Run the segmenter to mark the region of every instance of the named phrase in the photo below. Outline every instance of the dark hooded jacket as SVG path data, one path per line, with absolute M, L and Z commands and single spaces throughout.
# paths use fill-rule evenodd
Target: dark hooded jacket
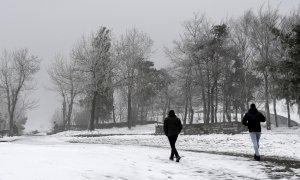
M 182 129 L 182 125 L 181 120 L 174 114 L 173 116 L 172 114 L 170 115 L 166 118 L 165 117 L 164 124 L 163 128 L 166 136 L 178 136 L 178 133 L 179 135 Z
M 243 125 L 248 126 L 249 132 L 261 132 L 261 127 L 260 122 L 265 122 L 265 116 L 256 109 L 256 107 L 251 107 L 247 113 L 244 116 L 242 121 Z

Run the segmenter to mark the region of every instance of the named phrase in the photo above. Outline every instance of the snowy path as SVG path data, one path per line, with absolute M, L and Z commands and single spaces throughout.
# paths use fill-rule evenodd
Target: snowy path
M 198 153 L 183 151 L 179 152 L 184 156 L 180 163 L 172 162 L 168 160 L 169 150 L 165 149 L 149 147 L 108 145 L 96 144 L 74 144 L 66 143 L 54 137 L 43 136 L 41 137 L 27 137 L 11 143 L 0 143 L 0 180 L 14 180 L 18 179 L 27 180 L 44 180 L 61 179 L 65 180 L 100 179 L 126 179 L 130 180 L 153 179 L 174 179 L 178 180 L 183 179 L 270 179 L 270 173 L 265 163 L 252 161 L 246 158 L 207 154 L 205 153 Z M 298 178 L 295 174 L 292 179 Z

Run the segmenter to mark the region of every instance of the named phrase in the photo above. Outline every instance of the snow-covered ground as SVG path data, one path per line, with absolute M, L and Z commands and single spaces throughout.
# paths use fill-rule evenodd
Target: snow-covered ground
M 287 118 L 288 116 L 286 104 L 285 100 L 279 100 L 281 101 L 277 101 L 276 105 L 277 107 L 276 112 L 277 110 L 277 114 L 283 116 Z M 299 123 L 300 123 L 300 117 L 298 113 L 298 105 L 294 104 L 296 105 L 290 106 L 290 118 L 295 121 Z M 270 113 L 273 114 L 274 114 L 274 109 L 272 108 L 270 108 Z M 269 107 L 273 107 L 273 104 L 270 104 Z M 259 108 L 264 111 L 264 108 L 263 107 Z
M 0 143 L 0 180 L 54 180 L 77 180 L 88 179 L 97 180 L 114 179 L 143 180 L 152 179 L 156 180 L 171 179 L 181 180 L 192 179 L 276 179 L 299 179 L 299 170 L 293 168 L 292 172 L 285 172 L 284 167 L 276 167 L 270 163 L 264 162 L 258 162 L 248 158 L 209 154 L 184 151 L 180 151 L 181 155 L 185 157 L 178 163 L 168 160 L 170 150 L 161 148 L 126 145 L 82 144 L 80 143 L 74 144 L 63 142 L 58 136 L 38 136 L 36 137 L 26 137 L 14 142 L 4 142 Z
M 65 141 L 73 142 L 106 144 L 127 145 L 139 145 L 161 147 L 169 147 L 167 139 L 164 135 L 154 135 L 155 125 L 149 125 L 145 126 L 138 126 L 129 130 L 125 128 L 99 129 L 94 131 L 74 131 L 64 132 L 55 136 L 64 137 Z M 181 135 L 178 139 L 177 145 L 179 149 L 200 151 L 205 152 L 217 152 L 250 155 L 254 154 L 254 150 L 252 148 L 252 144 L 248 133 L 234 135 L 222 134 L 196 135 Z M 260 144 L 260 151 L 263 156 L 276 157 L 287 159 L 291 159 L 300 160 L 300 155 L 299 151 L 300 147 L 300 127 L 294 127 L 292 128 L 277 128 L 270 131 L 263 129 Z
M 49 136 L 24 136 L 13 138 L 0 138 L 0 180 L 13 180 L 20 179 L 28 180 L 35 179 L 39 180 L 56 179 L 60 180 L 93 179 L 126 179 L 130 180 L 151 179 L 226 179 L 295 179 L 300 179 L 300 155 L 298 151 L 300 147 L 300 128 L 280 128 L 270 131 L 263 130 L 261 146 L 262 161 L 258 162 L 252 159 L 253 151 L 248 133 L 233 135 L 218 134 L 202 135 L 180 135 L 177 144 L 182 159 L 179 164 L 168 159 L 170 151 L 167 139 L 164 135 L 153 135 L 155 125 L 136 126 L 130 130 L 125 128 L 100 129 L 93 131 L 68 131 Z M 266 157 L 281 158 L 286 162 L 291 159 L 297 162 L 295 166 L 285 165 L 285 163 L 269 161 Z M 247 155 L 239 158 L 240 154 Z M 232 154 L 227 157 L 226 153 Z
M 133 126 L 130 130 L 126 127 L 122 128 L 118 128 L 100 129 L 96 129 L 93 131 L 86 131 L 88 130 L 82 131 L 66 131 L 58 134 L 58 136 L 65 136 L 84 135 L 93 135 L 104 134 L 108 135 L 113 134 L 118 135 L 129 134 L 154 134 L 155 132 L 155 128 L 156 124 L 149 124 L 147 125 L 138 125 L 134 127 Z

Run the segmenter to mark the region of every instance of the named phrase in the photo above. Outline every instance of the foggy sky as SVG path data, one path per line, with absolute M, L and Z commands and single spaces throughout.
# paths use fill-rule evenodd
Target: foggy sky
M 33 97 L 39 99 L 39 107 L 29 112 L 28 113 L 27 130 L 45 128 L 55 109 L 60 106 L 59 99 L 59 95 L 45 89 L 51 85 L 46 71 L 49 65 L 53 60 L 54 55 L 59 52 L 68 55 L 72 47 L 82 35 L 88 35 L 96 30 L 101 26 L 105 26 L 113 30 L 113 38 L 117 38 L 120 34 L 124 33 L 127 29 L 136 28 L 149 34 L 154 41 L 154 48 L 155 52 L 152 58 L 158 68 L 167 66 L 169 63 L 163 52 L 163 46 L 172 47 L 172 41 L 177 39 L 182 30 L 182 23 L 192 18 L 194 13 L 202 14 L 205 13 L 207 17 L 217 23 L 223 20 L 242 15 L 244 11 L 252 8 L 256 10 L 262 5 L 263 1 L 259 0 L 0 0 L 0 53 L 4 48 L 11 50 L 28 47 L 31 53 L 38 56 L 42 59 L 41 70 L 36 76 L 39 83 L 38 88 Z M 279 12 L 285 14 L 298 6 L 300 0 L 270 0 L 269 2 L 272 7 L 276 7 L 280 4 Z

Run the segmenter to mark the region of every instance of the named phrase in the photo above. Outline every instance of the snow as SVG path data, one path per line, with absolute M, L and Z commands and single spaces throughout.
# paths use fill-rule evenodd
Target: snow
M 170 151 L 167 139 L 164 135 L 153 135 L 154 131 L 155 125 L 148 125 L 144 126 L 137 126 L 129 130 L 125 128 L 100 129 L 93 131 L 72 131 L 64 132 L 49 136 L 23 136 L 15 138 L 4 137 L 0 143 L 0 180 L 12 180 L 19 179 L 28 180 L 35 179 L 39 180 L 58 179 L 68 180 L 69 179 L 76 180 L 89 179 L 93 180 L 104 179 L 127 179 L 131 180 L 150 179 L 158 180 L 169 179 L 174 179 L 178 180 L 185 179 L 231 179 L 235 180 L 242 179 L 300 179 L 300 167 L 288 167 L 283 164 L 277 164 L 273 162 L 264 161 L 258 162 L 252 159 L 253 151 L 251 142 L 248 133 L 232 135 L 219 134 L 201 135 L 180 135 L 178 139 L 177 146 L 180 155 L 183 156 L 182 160 L 178 163 L 169 160 Z M 280 128 L 269 131 L 263 130 L 261 142 L 261 153 L 263 158 L 269 156 L 287 159 L 300 160 L 300 153 L 297 151 L 300 147 L 300 127 L 293 128 Z M 238 154 L 246 154 L 250 157 L 239 157 Z M 228 152 L 234 154 L 229 156 L 224 154 Z M 214 154 L 211 152 L 217 152 L 221 154 Z M 86 137 L 91 135 L 96 137 Z
M 63 136 L 72 136 L 80 134 L 81 135 L 94 135 L 103 134 L 110 135 L 117 134 L 115 135 L 122 134 L 154 134 L 155 132 L 155 125 L 157 124 L 150 124 L 148 125 L 138 125 L 134 127 L 133 126 L 130 130 L 126 127 L 122 128 L 118 128 L 100 129 L 96 129 L 93 131 L 86 131 L 88 130 L 80 131 L 68 131 L 60 133 L 59 134 Z
M 277 109 L 276 107 L 277 114 L 283 116 L 287 118 L 288 116 L 286 104 L 285 100 L 280 100 L 278 101 L 277 101 L 276 105 Z M 299 123 L 300 123 L 300 117 L 298 113 L 298 106 L 299 105 L 295 104 L 291 106 L 290 107 L 290 118 L 295 121 Z M 273 114 L 274 114 L 274 109 L 272 108 L 270 108 L 270 113 Z M 269 107 L 273 107 L 273 104 L 270 104 Z M 265 109 L 260 109 L 263 110 Z
M 0 138 L 0 142 L 12 142 L 17 140 L 25 138 L 22 136 L 16 136 L 8 137 L 10 136 L 5 136 Z
M 95 131 L 80 131 L 64 132 L 57 135 L 64 138 L 65 141 L 73 142 L 88 143 L 110 144 L 123 145 L 137 145 L 161 147 L 169 147 L 167 139 L 164 135 L 154 135 L 155 125 L 149 125 L 145 126 L 138 126 L 129 131 L 127 128 L 99 129 Z M 228 134 L 191 135 L 180 135 L 177 142 L 177 148 L 185 150 L 194 150 L 204 152 L 214 152 L 250 155 L 254 154 L 254 150 L 252 148 L 252 144 L 249 135 L 246 131 L 245 133 L 232 135 Z M 300 154 L 298 151 L 300 148 L 300 127 L 295 127 L 291 128 L 277 128 L 271 131 L 268 131 L 263 128 L 260 143 L 260 153 L 264 156 L 276 157 L 288 159 L 293 159 L 300 160 Z M 93 135 L 96 137 L 84 137 L 87 135 Z
M 258 179 L 256 178 L 268 179 L 268 173 L 266 173 L 264 164 L 254 161 L 250 161 L 246 158 L 207 154 L 182 151 L 180 153 L 184 156 L 179 164 L 168 160 L 169 150 L 160 148 L 135 146 L 104 145 L 96 144 L 69 144 L 61 141 L 56 137 L 37 137 L 31 138 L 29 137 L 13 143 L 1 143 L 0 148 L 1 154 L 0 158 L 1 166 L 0 168 L 1 180 L 19 179 L 23 179 L 27 180 L 36 179 L 50 180 L 55 179 L 73 180 L 90 179 L 155 179 L 205 179 Z M 29 142 L 40 142 L 32 144 Z

